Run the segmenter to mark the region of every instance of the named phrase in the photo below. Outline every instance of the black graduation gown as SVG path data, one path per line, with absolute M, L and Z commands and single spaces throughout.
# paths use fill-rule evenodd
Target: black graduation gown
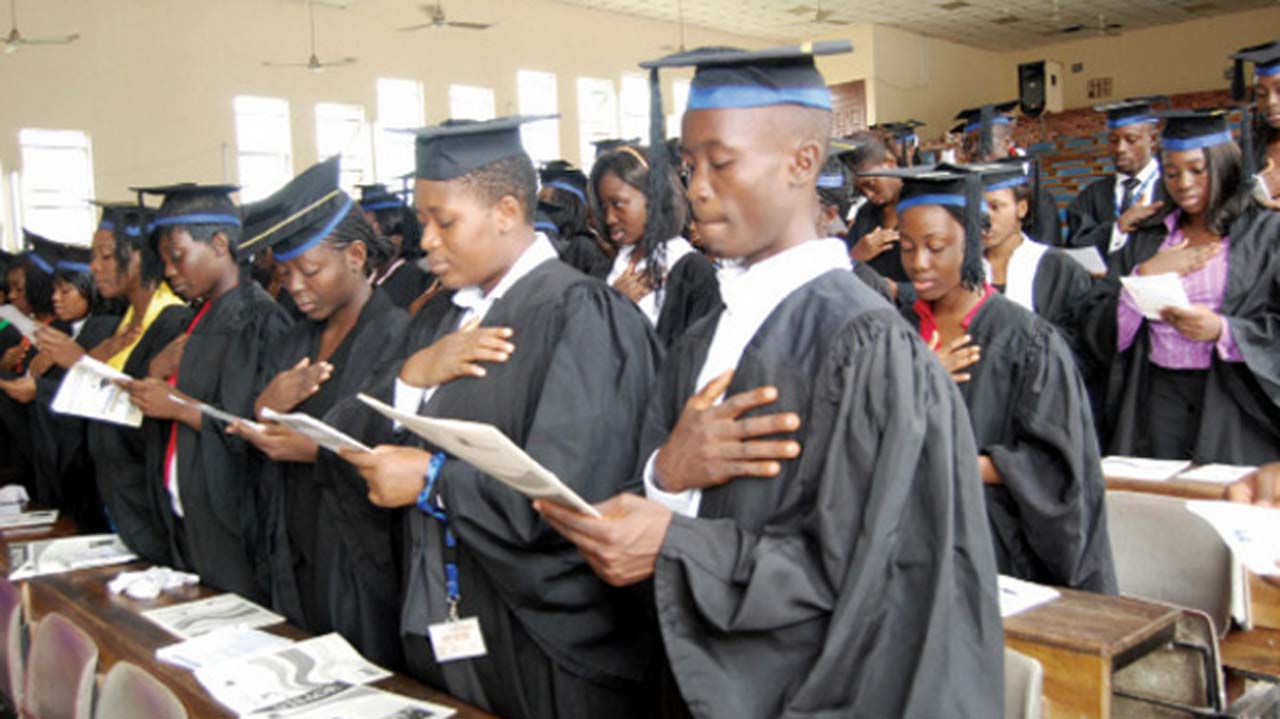
M 345 460 L 323 449 L 317 457 L 313 479 L 320 488 L 317 511 L 319 526 L 342 528 L 329 534 L 315 548 L 319 573 L 316 580 L 331 628 L 346 638 L 363 655 L 386 667 L 403 667 L 399 621 L 404 550 L 402 516 L 406 510 L 379 508 L 368 501 L 368 484 Z M 393 402 L 394 382 L 406 358 L 435 339 L 441 319 L 452 309 L 449 293 L 442 293 L 431 299 L 389 343 L 390 350 L 377 367 L 371 367 L 368 374 L 373 380 L 363 391 L 389 404 Z M 409 442 L 408 437 L 394 433 L 392 423 L 353 396 L 340 399 L 324 418 L 325 422 L 370 446 Z
M 434 280 L 434 276 L 423 270 L 412 260 L 407 258 L 377 287 L 382 290 L 393 305 L 400 308 L 406 308 L 426 290 Z
M 24 446 L 17 437 L 11 436 L 8 427 L 9 423 L 0 416 L 0 439 L 4 440 L 0 444 L 0 484 L 5 484 L 26 474 L 23 450 Z M 0 329 L 0 355 L 22 341 L 22 333 L 6 322 Z M 7 411 L 6 407 L 10 407 L 17 403 L 7 402 L 8 396 L 0 392 L 0 415 Z M 0 369 L 0 377 L 7 379 L 12 378 L 11 374 Z
M 407 510 L 408 560 L 402 628 L 410 671 L 418 678 L 500 716 L 545 719 L 557 717 L 652 716 L 654 698 L 643 683 L 648 663 L 648 634 L 637 617 L 643 611 L 623 601 L 634 594 L 609 587 L 596 577 L 576 548 L 540 519 L 526 498 L 458 460 L 449 459 L 435 484 L 456 536 L 462 617 L 478 617 L 489 653 L 482 658 L 438 665 L 426 637 L 428 626 L 447 617 L 441 548 L 443 534 L 439 521 L 415 508 Z M 483 325 L 513 327 L 516 351 L 506 363 L 489 365 L 486 378 L 461 378 L 438 388 L 423 414 L 492 423 L 589 502 L 598 502 L 630 488 L 643 407 L 661 352 L 642 314 L 628 299 L 557 261 L 548 261 L 518 281 L 488 311 Z M 439 324 L 440 333 L 453 330 L 462 310 L 452 307 Z
M 1001 295 L 993 295 L 978 309 L 967 331 L 982 350 L 982 359 L 969 370 L 972 379 L 958 386 L 966 404 L 980 453 L 989 456 L 1002 477 L 1003 485 L 983 485 L 1000 573 L 1040 583 L 1102 593 L 1118 592 L 1104 508 L 1105 485 L 1101 470 L 1098 444 L 1085 386 L 1066 343 L 1048 322 Z M 908 320 L 919 322 L 912 312 Z
M 1055 198 L 1045 188 L 1039 187 L 1035 198 L 1034 213 L 1024 224 L 1024 231 L 1034 238 L 1046 244 L 1057 245 L 1062 242 L 1061 223 Z
M 1262 464 L 1280 459 L 1280 342 L 1280 214 L 1252 206 L 1231 225 L 1227 285 L 1220 314 L 1226 319 L 1245 362 L 1223 362 L 1214 351 L 1207 376 L 1191 461 L 1199 463 Z M 1099 285 L 1110 301 L 1100 304 L 1094 314 L 1094 332 L 1101 341 L 1109 341 L 1114 360 L 1110 369 L 1106 406 L 1110 435 L 1109 454 L 1151 456 L 1149 423 L 1160 418 L 1149 418 L 1145 406 L 1150 390 L 1150 343 L 1146 323 L 1140 328 L 1130 348 L 1121 354 L 1116 351 L 1116 306 L 1121 286 L 1118 278 L 1132 273 L 1136 266 L 1154 256 L 1168 236 L 1164 223 L 1155 223 L 1132 234 L 1125 247 L 1110 256 L 1108 277 Z
M 741 478 L 703 492 L 698 519 L 675 516 L 662 547 L 655 573 L 655 601 L 668 660 L 694 717 L 999 717 L 1003 710 L 1003 631 L 996 599 L 996 570 L 977 468 L 977 451 L 960 394 L 930 351 L 890 305 L 847 271 L 833 269 L 789 295 L 762 325 L 739 360 L 728 395 L 769 384 L 779 388 L 779 400 L 753 413 L 797 412 L 802 457 L 782 463 L 782 474 L 770 479 Z M 642 461 L 665 441 L 695 387 L 720 315 L 715 313 L 693 327 L 672 350 L 650 404 L 641 445 Z
M 67 371 L 55 365 L 36 381 L 36 397 L 28 406 L 32 432 L 36 493 L 32 499 L 40 506 L 57 508 L 74 521 L 78 530 L 87 533 L 107 530 L 101 499 L 94 478 L 93 464 L 86 445 L 86 429 L 88 422 L 82 418 L 53 412 L 51 405 Z M 86 318 L 74 341 L 86 351 L 91 350 L 113 333 L 120 320 L 118 316 L 92 315 Z
M 173 565 L 174 561 L 166 518 L 169 512 L 168 498 L 148 467 L 148 444 L 154 441 L 165 442 L 168 423 L 145 417 L 139 429 L 103 422 L 89 422 L 87 429 L 87 442 L 93 462 L 97 486 L 109 521 L 126 545 L 143 559 L 161 565 Z M 186 328 L 193 314 L 186 305 L 173 305 L 160 312 L 135 345 L 121 371 L 134 378 L 146 378 L 152 359 Z
M 592 235 L 585 233 L 579 233 L 561 241 L 557 247 L 558 252 L 562 261 L 587 275 L 603 278 L 607 276 L 612 266 L 612 258 L 603 251 Z
M 715 266 L 700 252 L 695 251 L 687 254 L 672 267 L 661 290 L 663 297 L 655 332 L 664 347 L 668 347 L 693 323 L 720 306 L 719 286 Z
M 199 573 L 204 584 L 265 602 L 266 588 L 258 585 L 255 566 L 264 529 L 261 489 L 256 483 L 261 460 L 244 440 L 227 434 L 222 423 L 203 415 L 200 432 L 177 422 L 177 479 L 184 513 L 181 519 L 168 509 L 176 555 L 182 568 Z M 191 397 L 241 417 L 250 417 L 255 400 L 264 385 L 263 373 L 290 321 L 285 311 L 254 282 L 243 282 L 216 300 L 192 332 L 183 352 L 176 389 Z M 149 448 L 148 467 L 161 490 L 164 507 L 170 507 L 164 488 L 164 458 L 171 422 L 166 424 Z
M 853 222 L 845 239 L 850 252 L 865 235 L 879 228 L 883 222 L 883 209 L 866 201 L 855 215 Z M 899 243 L 890 243 L 886 250 L 866 263 L 883 277 L 893 281 L 901 286 L 908 285 L 910 281 L 902 265 Z
M 1068 247 L 1096 247 L 1105 257 L 1108 253 L 1116 218 L 1116 209 L 1114 192 L 1116 180 L 1114 174 L 1096 180 L 1085 187 L 1071 202 L 1067 208 L 1068 231 L 1063 244 Z
M 344 526 L 319 523 L 319 504 L 322 487 L 316 479 L 316 463 L 265 461 L 260 482 L 268 495 L 265 566 L 269 569 L 273 608 L 316 635 L 333 631 L 326 594 L 320 591 L 318 576 L 324 572 L 318 562 L 318 544 L 329 539 L 321 530 L 323 526 L 342 533 Z M 334 365 L 334 373 L 317 392 L 293 410 L 321 419 L 341 398 L 354 396 L 370 382 L 377 357 L 395 345 L 407 322 L 407 315 L 380 290 L 374 291 L 359 314 L 357 321 L 327 361 Z M 305 357 L 316 362 L 325 322 L 307 321 L 295 324 L 275 344 L 264 376 L 267 382 Z
M 36 500 L 41 490 L 37 487 L 36 467 L 37 459 L 28 403 L 17 402 L 7 394 L 0 391 L 0 438 L 5 439 L 11 451 L 9 459 L 15 475 L 13 479 L 23 486 L 32 500 Z M 0 378 L 10 380 L 22 377 L 27 371 L 31 362 L 38 354 L 38 349 L 29 343 L 20 360 L 20 371 L 16 372 L 6 368 L 0 370 Z M 50 326 L 66 333 L 71 332 L 70 325 L 54 320 Z M 24 340 L 19 333 L 18 344 Z

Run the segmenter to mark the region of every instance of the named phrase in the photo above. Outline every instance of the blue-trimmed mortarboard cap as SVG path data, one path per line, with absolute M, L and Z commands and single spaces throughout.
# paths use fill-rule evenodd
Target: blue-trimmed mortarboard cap
M 896 209 L 899 214 L 914 207 L 937 206 L 954 208 L 960 212 L 966 238 L 965 254 L 967 261 L 979 262 L 982 254 L 982 236 L 989 223 L 988 211 L 984 197 L 983 168 L 1006 170 L 1002 163 L 989 163 L 984 165 L 972 166 L 943 164 L 876 171 L 868 175 L 900 178 L 903 183 Z
M 913 138 L 916 134 L 916 130 L 920 127 L 924 127 L 927 123 L 913 119 L 899 122 L 895 121 L 878 123 L 869 127 L 870 130 L 884 133 L 890 137 L 895 141 L 900 141 Z
M 461 177 L 497 161 L 525 153 L 519 128 L 524 124 L 558 118 L 559 114 L 532 116 L 520 115 L 485 121 L 463 120 L 448 120 L 441 124 L 416 130 L 416 164 L 415 177 L 422 180 L 445 181 Z
M 136 193 L 162 196 L 163 200 L 157 211 L 154 223 L 155 227 L 187 226 L 207 224 L 241 226 L 240 212 L 230 195 L 240 189 L 237 185 L 202 185 L 195 183 L 179 183 L 171 185 L 129 188 Z
M 1157 113 L 1157 116 L 1165 121 L 1161 142 L 1162 149 L 1169 151 L 1181 151 L 1201 149 L 1212 146 L 1233 142 L 1228 112 L 1220 109 L 1208 110 L 1173 110 Z
M 1168 98 L 1163 96 L 1149 96 L 1145 97 L 1128 98 L 1113 102 L 1094 105 L 1093 110 L 1106 114 L 1108 129 L 1115 129 L 1136 124 L 1158 124 L 1158 119 L 1152 106 L 1161 102 L 1166 102 Z
M 1280 39 L 1266 43 L 1243 48 L 1231 56 L 1239 63 L 1248 62 L 1254 63 L 1254 77 L 1269 77 L 1280 75 Z
M 298 175 L 271 196 L 244 206 L 245 226 L 243 239 L 237 248 L 239 252 L 256 253 L 271 247 L 277 261 L 288 261 L 304 253 L 331 235 L 335 228 L 350 212 L 355 203 L 339 185 L 339 158 L 335 156 L 314 165 Z
M 563 160 L 554 160 L 543 165 L 539 172 L 539 180 L 541 185 L 545 187 L 555 187 L 571 193 L 586 203 L 587 199 L 586 194 L 588 182 L 588 178 L 582 170 Z
M 987 163 L 964 165 L 969 171 L 977 173 L 981 178 L 985 192 L 991 192 L 1023 185 L 1029 184 L 1031 179 L 1026 173 L 1023 167 L 1024 158 L 1012 158 L 1008 161 L 1000 161 Z
M 55 265 L 61 254 L 60 248 L 61 244 L 23 227 L 24 246 L 26 250 L 25 257 L 46 275 L 54 273 Z
M 1011 124 L 1011 118 L 1009 114 L 1020 103 L 1016 100 L 1006 102 L 982 105 L 977 107 L 964 109 L 958 112 L 954 119 L 964 121 L 963 132 L 967 133 L 985 129 L 995 124 Z

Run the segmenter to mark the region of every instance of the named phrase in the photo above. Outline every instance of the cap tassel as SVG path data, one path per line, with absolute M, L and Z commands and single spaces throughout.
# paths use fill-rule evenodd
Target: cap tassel
M 650 112 L 649 145 L 648 149 L 647 206 L 645 227 L 640 249 L 647 261 L 644 272 L 651 287 L 657 292 L 662 288 L 664 277 L 666 237 L 659 237 L 666 218 L 674 214 L 673 199 L 667 180 L 670 169 L 670 155 L 665 142 L 665 119 L 663 111 L 662 90 L 658 67 L 649 70 Z
M 994 146 L 993 129 L 995 112 L 993 106 L 989 105 L 985 105 L 980 108 L 980 139 L 979 148 L 980 158 L 975 158 L 976 161 L 986 161 L 992 158 L 994 151 Z
M 1247 86 L 1246 85 L 1244 67 L 1244 61 L 1240 59 L 1236 59 L 1233 64 L 1230 91 L 1234 102 L 1238 103 L 1242 103 L 1246 101 Z
M 1258 170 L 1254 146 L 1254 120 L 1253 109 L 1251 105 L 1247 105 L 1242 108 L 1240 138 L 1242 153 L 1242 167 L 1243 181 L 1247 188 Z
M 974 172 L 966 175 L 964 179 L 965 203 L 964 217 L 965 243 L 961 272 L 961 282 L 966 288 L 976 291 L 982 288 L 985 281 L 985 272 L 982 265 L 983 255 L 982 239 L 984 232 L 984 225 L 989 224 L 984 207 L 984 185 L 980 174 Z

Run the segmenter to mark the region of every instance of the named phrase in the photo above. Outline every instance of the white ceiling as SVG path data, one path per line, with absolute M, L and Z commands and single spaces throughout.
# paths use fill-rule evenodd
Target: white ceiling
M 1101 24 L 1121 24 L 1124 31 L 1274 5 L 1276 0 L 879 0 L 648 0 L 558 0 L 568 4 L 677 22 L 682 11 L 686 24 L 725 32 L 771 39 L 790 40 L 839 34 L 840 24 L 812 22 L 818 5 L 832 19 L 849 23 L 890 25 L 935 38 L 992 50 L 1020 49 L 1097 34 Z M 1062 35 L 1053 32 L 1076 24 L 1088 26 L 1074 34 Z

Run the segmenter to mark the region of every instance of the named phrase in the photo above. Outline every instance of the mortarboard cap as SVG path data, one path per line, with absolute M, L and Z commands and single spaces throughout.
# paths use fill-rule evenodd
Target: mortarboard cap
M 962 166 L 945 164 L 879 171 L 874 175 L 900 178 L 903 183 L 896 209 L 899 214 L 914 207 L 927 206 L 939 206 L 953 208 L 961 213 L 965 235 L 965 256 L 961 280 L 969 287 L 980 287 L 985 276 L 982 266 L 982 236 L 989 223 L 986 204 L 983 195 L 985 191 L 982 168 L 988 167 L 1005 171 L 1004 163 L 991 163 L 983 166 Z
M 1173 110 L 1157 113 L 1157 116 L 1165 121 L 1161 142 L 1162 148 L 1167 151 L 1180 151 L 1193 150 L 1233 142 L 1227 110 Z
M 1150 96 L 1146 97 L 1130 98 L 1122 100 L 1093 106 L 1094 111 L 1107 114 L 1107 125 L 1109 129 L 1116 129 L 1135 124 L 1155 124 L 1159 121 L 1152 108 L 1153 104 L 1168 100 L 1163 96 Z
M 579 198 L 583 203 L 587 203 L 587 191 L 588 179 L 582 171 L 566 161 L 562 160 L 556 160 L 547 163 L 540 169 L 539 174 L 540 184 L 545 187 L 553 187 L 567 192 Z
M 39 269 L 45 274 L 52 274 L 60 254 L 60 245 L 51 240 L 28 229 L 23 228 L 24 245 L 26 249 L 25 256 Z
M 640 138 L 623 139 L 617 138 L 608 138 L 606 139 L 596 140 L 591 143 L 595 149 L 595 157 L 600 157 L 623 146 L 639 147 L 642 144 Z
M 1011 124 L 1011 118 L 1008 113 L 1018 106 L 1018 101 L 1014 100 L 1001 103 L 988 104 L 977 107 L 964 109 L 958 112 L 954 119 L 964 121 L 963 133 L 967 133 L 981 130 L 994 124 Z
M 896 141 L 900 141 L 913 138 L 915 137 L 917 128 L 926 126 L 926 123 L 913 119 L 900 122 L 885 122 L 872 125 L 869 129 L 874 131 L 881 132 L 886 134 Z
M 1235 62 L 1232 80 L 1232 91 L 1233 97 L 1237 102 L 1245 100 L 1245 86 L 1243 65 L 1246 61 L 1254 63 L 1254 77 L 1272 77 L 1280 74 L 1280 39 L 1267 43 L 1243 48 L 1231 56 Z
M 118 242 L 122 240 L 138 246 L 154 229 L 155 210 L 135 202 L 94 202 L 102 209 L 97 231 L 111 231 Z
M 497 161 L 525 153 L 521 140 L 520 126 L 528 123 L 557 118 L 558 114 L 534 116 L 514 116 L 485 121 L 463 120 L 448 120 L 441 124 L 416 130 L 416 179 L 442 181 L 458 178 Z
M 129 188 L 137 193 L 163 196 L 163 200 L 156 213 L 154 227 L 185 226 L 208 224 L 241 227 L 240 212 L 230 195 L 240 189 L 234 185 L 202 185 L 194 183 L 181 183 L 163 186 Z
M 271 248 L 277 261 L 288 261 L 304 253 L 328 237 L 351 210 L 355 202 L 339 186 L 339 157 L 335 156 L 307 169 L 269 197 L 250 204 L 244 208 L 245 222 L 244 240 L 238 246 L 239 252 L 255 252 Z

